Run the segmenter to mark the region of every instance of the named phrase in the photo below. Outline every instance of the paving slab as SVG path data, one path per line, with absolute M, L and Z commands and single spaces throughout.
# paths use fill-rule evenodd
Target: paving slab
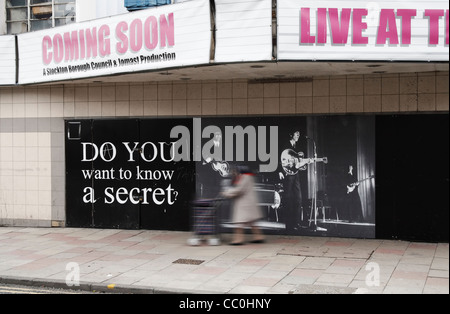
M 78 279 L 79 289 L 113 289 L 121 293 L 260 294 L 449 294 L 449 243 L 416 243 L 404 241 L 315 237 L 302 237 L 269 235 L 265 244 L 248 244 L 238 247 L 226 245 L 229 235 L 224 235 L 222 245 L 216 246 L 203 245 L 190 247 L 187 241 L 192 234 L 187 232 L 58 228 L 24 228 L 0 227 L 0 282 L 7 282 L 67 286 L 67 280 Z

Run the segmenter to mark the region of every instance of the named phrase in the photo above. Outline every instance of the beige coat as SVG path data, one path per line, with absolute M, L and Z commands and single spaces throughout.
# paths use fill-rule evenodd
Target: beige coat
M 255 192 L 254 178 L 252 175 L 244 174 L 239 177 L 237 184 L 233 187 L 223 192 L 224 197 L 233 198 L 232 214 L 231 219 L 232 223 L 249 223 L 254 222 L 263 218 L 262 210 L 258 204 L 257 195 L 256 190 Z

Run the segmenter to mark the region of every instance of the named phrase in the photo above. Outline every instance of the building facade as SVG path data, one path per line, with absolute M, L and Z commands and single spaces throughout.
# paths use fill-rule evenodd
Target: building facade
M 75 10 L 76 21 L 60 27 L 55 14 L 52 27 L 33 32 L 12 31 L 10 14 L 0 18 L 0 71 L 0 226 L 76 227 L 191 230 L 190 205 L 195 198 L 213 198 L 232 165 L 245 164 L 257 172 L 259 181 L 273 198 L 263 204 L 268 232 L 295 234 L 448 241 L 448 115 L 449 109 L 448 54 L 448 1 L 385 2 L 335 1 L 247 0 L 238 4 L 225 0 L 193 0 L 127 13 L 121 4 L 111 12 L 89 0 L 96 10 Z M 300 137 L 298 154 L 286 158 L 282 153 L 292 148 L 284 147 L 298 130 Z M 357 187 L 358 196 L 356 214 L 351 209 L 348 187 Z M 213 145 L 214 133 L 222 135 L 220 150 Z M 353 178 L 346 182 L 349 164 L 354 168 Z M 86 1 L 72 1 L 78 9 Z M 290 229 L 287 222 L 293 219 L 297 224 Z

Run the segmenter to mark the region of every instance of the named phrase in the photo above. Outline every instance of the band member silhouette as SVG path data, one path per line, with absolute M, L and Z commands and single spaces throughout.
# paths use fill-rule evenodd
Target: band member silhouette
M 301 176 L 303 172 L 302 169 L 297 169 L 295 166 L 295 158 L 304 158 L 304 154 L 300 146 L 300 142 L 301 134 L 299 130 L 295 130 L 289 134 L 289 140 L 283 145 L 282 150 L 284 152 L 289 152 L 292 159 L 284 163 L 279 172 L 279 179 L 283 182 L 284 190 L 283 209 L 284 213 L 283 216 L 286 223 L 286 228 L 289 233 L 296 232 L 301 228 L 300 223 L 302 220 L 302 204 L 303 202 L 302 195 Z
M 205 144 L 202 151 L 202 156 L 204 160 L 202 165 L 209 165 L 215 171 L 219 173 L 221 177 L 228 177 L 230 174 L 230 165 L 226 162 L 222 160 L 223 145 L 222 142 L 222 134 L 220 130 L 214 132 L 214 136 L 212 140 Z
M 346 187 L 344 199 L 344 206 L 346 213 L 346 218 L 351 222 L 361 222 L 363 217 L 362 210 L 362 205 L 361 200 L 358 189 L 360 184 L 358 180 L 356 175 L 354 174 L 354 170 L 353 165 L 349 165 L 347 174 L 346 175 Z

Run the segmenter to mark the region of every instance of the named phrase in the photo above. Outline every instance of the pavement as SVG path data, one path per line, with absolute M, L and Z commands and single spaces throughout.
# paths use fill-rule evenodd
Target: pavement
M 211 246 L 204 243 L 199 246 L 187 245 L 192 234 L 188 232 L 146 231 L 57 228 L 32 228 L 0 227 L 0 283 L 32 285 L 120 293 L 173 294 L 449 294 L 449 243 L 420 243 L 403 241 L 320 237 L 303 237 L 270 235 L 264 244 L 246 244 L 242 246 L 231 246 L 226 243 L 231 239 L 229 234 L 221 235 L 222 245 Z

